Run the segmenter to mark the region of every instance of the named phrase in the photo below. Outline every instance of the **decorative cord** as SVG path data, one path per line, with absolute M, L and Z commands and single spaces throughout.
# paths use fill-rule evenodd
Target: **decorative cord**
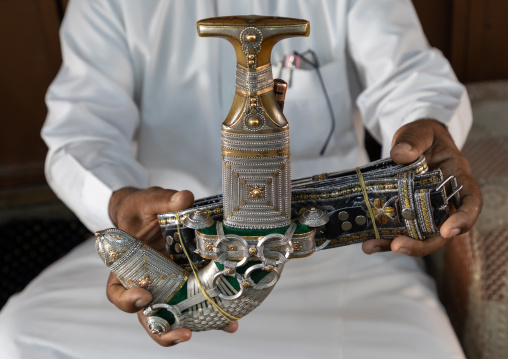
M 181 240 L 180 243 L 182 247 L 184 253 L 188 260 L 195 277 L 200 288 L 203 294 L 207 300 L 224 318 L 230 322 L 236 321 L 240 319 L 226 312 L 226 311 L 219 307 L 217 303 L 207 294 L 205 289 L 200 280 L 197 271 L 197 269 L 191 259 L 187 251 L 183 240 Z M 181 239 L 182 237 L 180 230 L 180 213 L 179 210 L 176 214 L 177 231 Z
M 365 182 L 364 181 L 363 176 L 359 167 L 355 167 L 361 189 L 363 194 L 364 200 L 365 203 L 370 217 L 372 221 L 373 228 L 375 233 L 376 239 L 380 239 L 379 231 L 378 231 L 376 223 L 370 202 L 368 198 Z

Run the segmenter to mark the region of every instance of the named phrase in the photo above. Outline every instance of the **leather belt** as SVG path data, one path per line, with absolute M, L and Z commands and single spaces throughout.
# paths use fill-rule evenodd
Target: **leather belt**
M 295 258 L 307 256 L 318 250 L 333 248 L 362 242 L 373 238 L 390 239 L 403 235 L 422 240 L 438 234 L 441 224 L 448 218 L 450 209 L 448 203 L 450 199 L 459 200 L 457 184 L 454 178 L 450 177 L 445 180 L 440 170 L 428 171 L 427 164 L 423 156 L 409 165 L 398 165 L 390 159 L 383 159 L 359 168 L 363 178 L 362 185 L 356 170 L 321 174 L 292 181 L 292 200 L 291 215 L 292 219 L 299 219 L 300 223 L 290 242 L 291 248 L 282 247 L 276 238 L 264 241 L 260 248 L 259 243 L 264 237 L 258 235 L 254 236 L 242 235 L 246 243 L 232 243 L 222 248 L 216 248 L 218 236 L 215 224 L 207 229 L 184 228 L 183 222 L 199 213 L 207 215 L 220 224 L 222 217 L 222 195 L 197 200 L 191 208 L 178 213 L 174 212 L 165 213 L 158 216 L 171 258 L 182 266 L 188 263 L 180 248 L 181 240 L 193 253 L 191 259 L 197 264 L 202 264 L 211 260 L 215 260 L 220 256 L 229 260 L 260 260 L 258 253 L 261 249 L 265 256 L 272 258 Z M 181 233 L 182 239 L 177 232 L 177 217 L 180 217 Z M 370 204 L 367 204 L 362 193 L 362 186 L 365 190 Z M 451 195 L 447 195 L 446 182 L 450 182 Z

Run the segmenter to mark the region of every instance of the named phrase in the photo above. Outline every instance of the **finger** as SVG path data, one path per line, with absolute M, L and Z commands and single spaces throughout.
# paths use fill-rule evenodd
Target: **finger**
M 483 200 L 480 189 L 476 182 L 472 177 L 466 177 L 464 178 L 458 178 L 459 183 L 463 183 L 463 189 L 460 191 L 462 204 L 455 213 L 450 216 L 441 227 L 440 232 L 443 237 L 448 238 L 454 237 L 454 236 L 468 232 L 477 220 L 481 212 L 483 205 Z
M 374 254 L 380 252 L 384 252 L 389 251 L 391 250 L 390 246 L 391 240 L 379 239 L 372 239 L 362 243 L 362 249 L 365 254 Z
M 391 244 L 391 250 L 396 253 L 403 254 L 416 257 L 420 257 L 425 256 L 434 252 L 447 243 L 450 239 L 442 237 L 438 235 L 430 237 L 423 241 L 418 240 L 405 236 L 400 236 L 394 239 Z
M 110 273 L 107 284 L 106 293 L 108 300 L 121 310 L 130 313 L 134 313 L 147 306 L 152 301 L 152 295 L 148 290 L 141 288 L 132 288 L 127 290 L 113 273 Z
M 146 202 L 144 210 L 147 214 L 151 216 L 162 213 L 181 210 L 191 207 L 193 203 L 194 199 L 192 192 L 185 190 L 177 192 L 173 190 L 163 189 L 159 187 L 152 187 L 146 190 Z
M 186 190 L 178 192 L 157 187 L 152 187 L 144 191 L 137 193 L 144 197 L 139 198 L 139 206 L 141 210 L 136 224 L 131 220 L 130 226 L 136 228 L 135 235 L 136 237 L 156 250 L 165 252 L 165 245 L 161 235 L 161 230 L 158 222 L 157 215 L 163 213 L 181 210 L 192 206 L 194 199 L 192 192 Z
M 237 331 L 238 329 L 238 322 L 235 321 L 230 323 L 221 329 L 222 330 L 228 333 L 233 333 Z
M 426 152 L 433 144 L 436 133 L 439 130 L 435 128 L 436 125 L 442 127 L 442 131 L 447 131 L 443 126 L 436 121 L 432 120 L 419 120 L 406 125 L 400 128 L 395 135 L 392 144 L 390 155 L 395 162 L 401 164 L 405 164 L 410 163 L 418 159 L 418 157 Z
M 169 347 L 190 340 L 192 333 L 188 328 L 180 328 L 173 330 L 167 332 L 162 334 L 155 334 L 150 331 L 146 323 L 146 317 L 141 310 L 138 313 L 138 319 L 142 325 L 145 330 L 152 339 L 160 345 L 165 347 Z
M 153 249 L 162 253 L 166 253 L 166 249 L 165 242 L 162 235 L 162 231 L 160 225 L 156 219 L 154 219 L 154 223 L 150 225 L 146 224 L 141 228 L 137 231 L 135 237 L 144 243 L 148 245 Z
M 191 207 L 192 206 L 194 201 L 194 197 L 193 193 L 187 190 L 183 190 L 174 194 L 171 199 L 172 205 L 172 209 L 173 211 L 186 209 Z

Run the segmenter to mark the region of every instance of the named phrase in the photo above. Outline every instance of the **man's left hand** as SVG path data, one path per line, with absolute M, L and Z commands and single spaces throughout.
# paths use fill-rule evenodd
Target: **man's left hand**
M 436 120 L 424 119 L 413 122 L 402 127 L 396 133 L 392 142 L 391 157 L 396 163 L 403 164 L 411 163 L 423 154 L 426 159 L 430 169 L 440 168 L 443 172 L 445 178 L 452 175 L 456 177 L 459 186 L 463 186 L 460 192 L 462 204 L 443 224 L 440 229 L 440 235 L 428 238 L 424 241 L 416 240 L 406 236 L 397 237 L 391 241 L 379 239 L 370 240 L 363 243 L 362 248 L 365 253 L 369 254 L 390 250 L 397 253 L 420 257 L 433 253 L 454 237 L 467 232 L 471 229 L 480 214 L 483 203 L 481 192 L 478 185 L 471 175 L 471 168 L 467 160 L 458 149 L 445 126 Z

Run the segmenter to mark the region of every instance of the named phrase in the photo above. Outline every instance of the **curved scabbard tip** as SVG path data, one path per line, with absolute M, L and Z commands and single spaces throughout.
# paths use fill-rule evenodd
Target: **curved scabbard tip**
M 164 319 L 160 317 L 154 316 L 148 316 L 146 320 L 146 324 L 148 328 L 153 334 L 157 334 L 160 335 L 165 333 L 169 331 L 170 330 L 170 326 L 168 322 Z
M 95 233 L 97 239 L 95 244 L 97 252 L 105 264 L 109 267 L 124 254 L 132 243 L 136 241 L 134 237 L 125 232 L 115 228 L 110 228 L 112 229 L 100 230 Z

